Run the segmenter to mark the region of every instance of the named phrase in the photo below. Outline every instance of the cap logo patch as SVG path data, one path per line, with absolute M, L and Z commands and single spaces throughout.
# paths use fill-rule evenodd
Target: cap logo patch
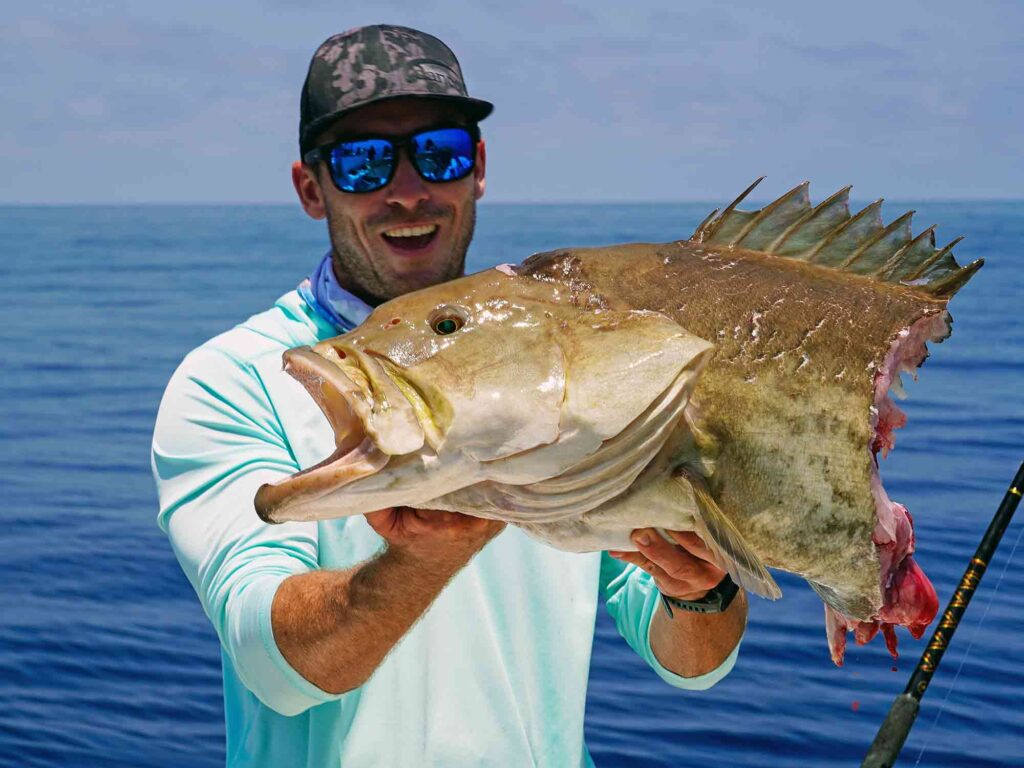
M 452 69 L 437 60 L 427 59 L 417 59 L 409 62 L 406 71 L 406 81 L 419 80 L 425 80 L 433 82 L 459 94 L 463 93 L 461 86 L 461 80 Z

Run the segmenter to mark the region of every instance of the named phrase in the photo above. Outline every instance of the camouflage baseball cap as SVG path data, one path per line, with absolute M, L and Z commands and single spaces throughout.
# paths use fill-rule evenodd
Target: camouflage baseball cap
M 456 102 L 471 120 L 480 121 L 491 113 L 493 105 L 489 102 L 469 97 L 458 61 L 453 52 L 436 37 L 410 28 L 388 25 L 376 25 L 358 28 L 330 37 L 319 46 L 312 58 L 301 95 L 299 138 L 302 155 L 313 147 L 317 135 L 344 113 L 380 101 L 402 97 L 422 97 Z

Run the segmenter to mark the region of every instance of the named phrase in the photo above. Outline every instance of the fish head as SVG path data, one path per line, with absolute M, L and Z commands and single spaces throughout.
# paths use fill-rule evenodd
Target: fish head
M 430 500 L 489 478 L 521 483 L 550 478 L 589 455 L 623 429 L 672 384 L 684 368 L 697 366 L 712 347 L 660 313 L 611 307 L 605 302 L 582 302 L 558 285 L 503 270 L 491 270 L 396 298 L 376 308 L 361 326 L 349 333 L 284 353 L 285 370 L 303 384 L 320 406 L 335 432 L 336 452 L 324 462 L 287 480 L 261 488 L 255 503 L 262 518 L 275 522 L 345 516 L 398 505 L 427 505 Z

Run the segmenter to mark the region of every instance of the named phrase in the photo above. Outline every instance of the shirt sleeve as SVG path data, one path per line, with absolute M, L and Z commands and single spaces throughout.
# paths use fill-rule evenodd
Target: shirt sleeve
M 317 569 L 317 523 L 265 524 L 254 511 L 253 497 L 261 484 L 278 480 L 299 470 L 262 383 L 252 368 L 219 350 L 204 346 L 191 353 L 176 371 L 165 392 L 156 421 L 151 458 L 159 499 L 158 524 L 167 535 L 181 566 L 198 595 L 240 680 L 260 701 L 283 715 L 295 715 L 314 705 L 340 697 L 321 690 L 295 671 L 279 652 L 271 627 L 271 605 L 279 584 L 289 576 Z
M 650 645 L 650 626 L 657 610 L 662 610 L 660 595 L 652 577 L 637 566 L 616 560 L 603 552 L 600 571 L 600 588 L 605 600 L 606 608 L 613 619 L 620 634 L 631 648 L 667 683 L 678 688 L 693 690 L 705 690 L 715 685 L 729 673 L 735 664 L 742 638 L 724 661 L 715 669 L 696 677 L 682 677 L 665 668 L 656 657 Z

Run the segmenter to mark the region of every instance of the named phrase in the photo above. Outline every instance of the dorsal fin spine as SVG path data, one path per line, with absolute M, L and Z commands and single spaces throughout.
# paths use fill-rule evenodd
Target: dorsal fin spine
M 748 194 L 764 180 L 765 176 L 761 176 L 746 188 L 737 198 L 733 200 L 709 226 L 707 232 L 703 234 L 705 239 L 713 236 L 720 226 L 727 218 L 730 213 L 746 198 Z
M 917 279 L 926 272 L 934 264 L 945 255 L 951 251 L 953 247 L 963 240 L 963 235 L 956 238 L 941 249 L 937 251 L 927 259 L 913 272 L 901 279 L 908 282 Z
M 814 218 L 829 207 L 834 201 L 848 194 L 853 185 L 840 190 L 813 208 L 787 228 L 765 251 L 769 253 L 775 253 L 783 246 L 790 236 L 802 226 Z
M 744 238 L 762 221 L 789 201 L 792 197 L 797 196 L 805 190 L 809 185 L 809 181 L 804 181 L 776 200 L 767 205 L 742 228 L 733 239 L 731 244 L 741 246 Z
M 881 240 L 900 228 L 913 217 L 916 212 L 912 210 L 904 214 L 885 227 L 873 237 L 869 239 L 855 250 L 846 260 L 839 265 L 840 268 L 845 268 L 856 262 L 860 257 Z
M 938 297 L 952 296 L 976 272 L 984 265 L 984 259 L 979 259 L 925 286 L 925 290 Z
M 700 224 L 695 231 L 693 238 L 699 242 L 702 242 L 709 233 L 706 230 L 709 224 L 719 212 L 720 209 L 715 208 Z
M 910 241 L 895 252 L 891 258 L 875 273 L 881 280 L 887 280 L 891 278 L 896 270 L 900 265 L 905 254 L 916 246 L 924 239 L 929 237 L 933 238 L 936 225 L 931 225 Z
M 832 230 L 807 252 L 799 257 L 813 264 L 816 256 L 848 228 L 856 222 L 879 209 L 883 201 L 879 199 L 869 205 L 857 213 L 838 225 Z

